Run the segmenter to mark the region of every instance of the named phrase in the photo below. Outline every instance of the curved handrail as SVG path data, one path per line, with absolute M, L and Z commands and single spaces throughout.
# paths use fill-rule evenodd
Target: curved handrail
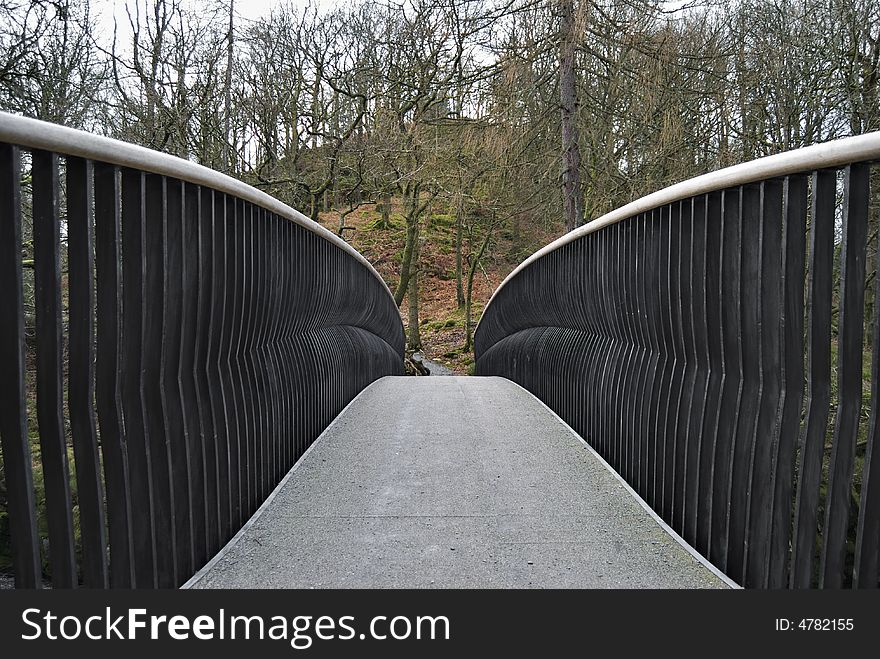
M 0 142 L 7 142 L 24 147 L 57 152 L 175 178 L 194 184 L 205 186 L 255 204 L 301 226 L 325 239 L 357 259 L 382 283 L 389 295 L 393 296 L 385 281 L 368 260 L 347 242 L 293 208 L 258 189 L 230 176 L 178 157 L 141 146 L 55 124 L 0 111 Z
M 803 172 L 836 167 L 852 162 L 866 161 L 880 158 L 880 130 L 867 134 L 839 139 L 761 158 L 704 174 L 672 185 L 644 196 L 601 216 L 569 232 L 535 252 L 518 265 L 499 285 L 484 308 L 483 316 L 502 288 L 524 268 L 549 253 L 586 235 L 644 212 L 698 195 L 769 179 Z

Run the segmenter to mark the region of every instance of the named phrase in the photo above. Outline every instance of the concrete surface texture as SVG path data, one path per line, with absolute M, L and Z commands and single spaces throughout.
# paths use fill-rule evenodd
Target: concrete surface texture
M 727 584 L 696 558 L 649 513 L 605 464 L 553 414 L 529 393 L 501 377 L 386 377 L 371 385 L 341 414 L 288 475 L 264 507 L 218 556 L 189 582 L 190 587 L 209 588 L 606 588 L 724 588 Z

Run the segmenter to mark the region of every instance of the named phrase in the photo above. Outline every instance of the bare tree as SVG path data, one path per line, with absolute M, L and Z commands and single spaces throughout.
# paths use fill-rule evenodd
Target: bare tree
M 0 102 L 5 109 L 48 121 L 81 128 L 92 128 L 107 68 L 93 44 L 94 25 L 87 4 L 60 0 L 53 3 L 27 3 L 7 2 L 0 5 L 0 12 L 5 16 L 0 21 Z

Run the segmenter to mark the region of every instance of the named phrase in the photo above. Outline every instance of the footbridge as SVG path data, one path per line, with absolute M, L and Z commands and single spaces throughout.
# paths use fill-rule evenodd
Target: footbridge
M 635 201 L 568 234 L 527 259 L 503 282 L 486 308 L 475 335 L 476 377 L 404 377 L 404 330 L 392 295 L 372 266 L 348 244 L 279 201 L 237 180 L 187 161 L 79 131 L 0 113 L 0 426 L 4 488 L 0 548 L 7 545 L 18 587 L 457 587 L 800 588 L 877 587 L 880 540 L 880 376 L 880 297 L 877 176 L 880 134 L 874 133 L 784 153 L 691 179 Z
M 253 588 L 387 587 L 396 588 L 604 588 L 723 588 L 731 583 L 675 535 L 577 434 L 529 392 L 501 377 L 387 377 L 370 384 L 326 429 L 237 536 L 186 585 L 194 587 Z

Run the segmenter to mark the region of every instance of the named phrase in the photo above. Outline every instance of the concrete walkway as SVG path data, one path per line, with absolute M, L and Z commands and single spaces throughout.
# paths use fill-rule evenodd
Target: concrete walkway
M 527 391 L 502 378 L 452 377 L 442 378 L 390 377 L 381 379 L 362 392 L 301 459 L 265 505 L 221 553 L 188 583 L 198 588 L 322 588 L 326 587 L 483 588 L 726 588 L 726 583 L 695 557 L 648 512 L 614 474 L 573 432 Z

